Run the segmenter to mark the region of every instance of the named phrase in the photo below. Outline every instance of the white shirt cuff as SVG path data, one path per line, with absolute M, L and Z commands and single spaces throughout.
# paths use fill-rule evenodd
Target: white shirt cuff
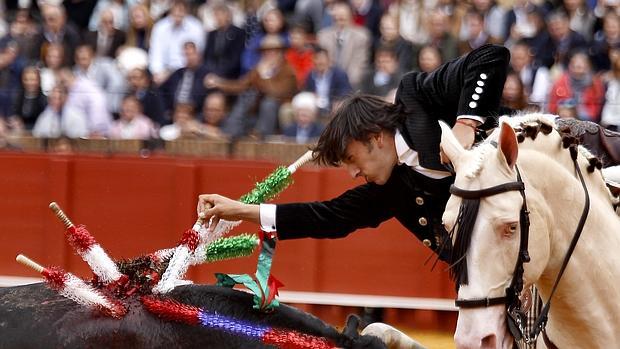
M 472 115 L 461 115 L 456 117 L 458 118 L 456 119 L 468 119 L 475 120 L 481 123 L 484 123 L 486 118 L 478 116 Z
M 272 232 L 276 231 L 276 204 L 260 204 L 259 208 L 260 220 L 261 229 L 266 232 Z

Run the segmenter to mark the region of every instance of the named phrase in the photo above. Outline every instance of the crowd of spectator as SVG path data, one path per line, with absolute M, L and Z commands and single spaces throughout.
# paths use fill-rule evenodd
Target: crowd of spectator
M 312 142 L 320 133 L 332 110 L 344 96 L 356 91 L 373 94 L 392 100 L 402 74 L 412 70 L 429 72 L 449 60 L 488 43 L 503 44 L 511 50 L 510 68 L 501 103 L 512 110 L 541 111 L 599 123 L 611 129 L 620 129 L 620 1 L 616 0 L 360 0 L 91 0 L 71 1 L 49 0 L 0 0 L 0 147 L 6 146 L 5 135 L 28 135 L 47 138 L 165 139 L 191 138 L 231 141 L 242 139 Z

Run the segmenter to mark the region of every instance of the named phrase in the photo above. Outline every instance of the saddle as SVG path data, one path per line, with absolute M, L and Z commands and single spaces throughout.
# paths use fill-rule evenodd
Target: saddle
M 584 146 L 594 155 L 601 159 L 604 167 L 620 165 L 620 133 L 615 132 L 608 130 L 601 126 L 593 122 L 570 119 L 556 119 L 555 121 L 558 129 L 562 134 L 566 134 L 574 137 L 578 139 L 580 144 Z
M 556 119 L 556 124 L 560 133 L 569 135 L 578 139 L 580 144 L 587 148 L 591 153 L 599 158 L 603 164 L 603 176 L 608 187 L 612 195 L 617 198 L 620 197 L 620 133 L 609 130 L 593 122 L 570 119 Z

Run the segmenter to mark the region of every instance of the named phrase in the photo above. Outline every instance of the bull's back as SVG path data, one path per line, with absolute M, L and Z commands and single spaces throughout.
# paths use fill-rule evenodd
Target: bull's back
M 137 296 L 124 300 L 124 304 L 128 305 L 128 314 L 119 320 L 106 317 L 59 295 L 42 284 L 24 286 L 5 288 L 0 288 L 0 348 L 204 348 L 265 348 L 262 344 L 255 339 L 227 333 L 226 331 L 163 321 L 149 313 L 143 308 Z M 342 345 L 342 335 L 319 319 L 289 306 L 281 305 L 276 311 L 266 314 L 252 309 L 252 296 L 243 292 L 209 285 L 189 285 L 176 288 L 169 296 L 183 303 L 192 305 L 251 324 L 295 330 L 314 335 L 330 338 L 337 344 Z

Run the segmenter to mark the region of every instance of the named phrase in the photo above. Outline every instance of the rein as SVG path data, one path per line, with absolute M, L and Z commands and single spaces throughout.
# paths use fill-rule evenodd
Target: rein
M 525 187 L 518 168 L 515 164 L 518 180 L 479 190 L 465 190 L 452 185 L 449 192 L 464 199 L 478 199 L 510 191 L 518 190 L 523 198 L 523 203 L 520 213 L 520 245 L 519 252 L 510 286 L 506 290 L 506 296 L 473 299 L 456 299 L 455 306 L 462 308 L 475 308 L 486 307 L 503 304 L 506 306 L 508 327 L 513 337 L 516 342 L 523 340 L 527 345 L 535 342 L 538 336 L 542 331 L 545 342 L 550 341 L 546 335 L 545 329 L 552 298 L 556 290 L 566 268 L 583 230 L 590 208 L 590 199 L 586 184 L 577 162 L 577 152 L 575 146 L 570 149 L 575 170 L 583 188 L 585 196 L 585 204 L 579 221 L 569 247 L 566 253 L 560 270 L 555 280 L 549 299 L 542 309 L 530 332 L 526 329 L 527 319 L 519 297 L 523 288 L 523 275 L 524 271 L 523 264 L 530 261 L 528 247 L 530 222 L 525 193 Z

